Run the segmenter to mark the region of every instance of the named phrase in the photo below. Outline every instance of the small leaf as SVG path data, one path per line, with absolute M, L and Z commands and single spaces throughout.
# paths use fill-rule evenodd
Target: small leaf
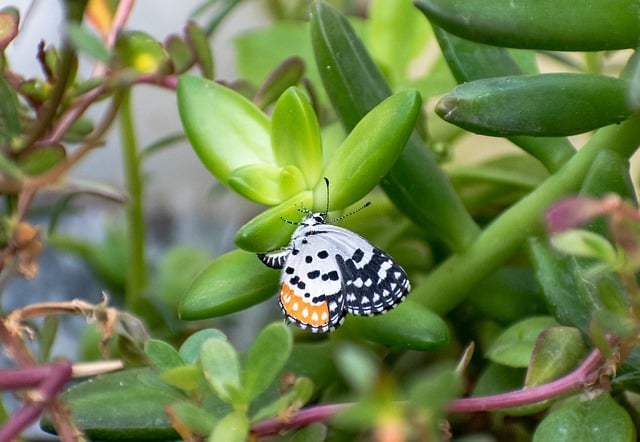
M 305 63 L 302 58 L 295 56 L 286 59 L 276 68 L 262 84 L 254 96 L 253 101 L 259 108 L 264 109 L 275 101 L 290 87 L 298 84 L 305 72 Z
M 586 230 L 578 229 L 574 229 L 551 236 L 551 244 L 558 250 L 567 254 L 598 259 L 609 264 L 615 264 L 617 258 L 617 254 L 613 245 L 604 236 Z
M 203 343 L 200 353 L 200 362 L 207 380 L 217 395 L 224 401 L 228 403 L 234 404 L 243 399 L 239 396 L 240 384 L 240 367 L 237 354 L 234 348 L 226 341 L 218 339 L 210 339 Z
M 214 60 L 207 36 L 197 23 L 190 21 L 185 27 L 185 34 L 187 42 L 191 47 L 204 77 L 208 79 L 213 80 L 215 76 L 214 67 Z
M 193 64 L 195 60 L 194 54 L 188 44 L 177 35 L 170 35 L 165 43 L 165 47 L 168 53 L 173 69 L 173 73 L 178 74 L 182 73 L 189 69 Z
M 529 364 L 534 345 L 539 334 L 548 328 L 558 324 L 553 318 L 544 316 L 526 318 L 508 328 L 497 337 L 487 350 L 485 356 L 494 362 L 512 367 L 527 367 Z
M 49 170 L 64 160 L 66 156 L 66 152 L 61 145 L 52 145 L 48 146 L 43 146 L 28 151 L 19 156 L 17 163 L 23 172 L 28 175 L 35 176 L 39 175 Z
M 336 346 L 334 350 L 334 360 L 336 365 L 340 370 L 342 375 L 353 390 L 361 394 L 368 392 L 376 386 L 376 380 L 379 370 L 378 364 L 372 353 L 358 346 L 352 344 L 344 343 Z
M 178 352 L 169 344 L 163 341 L 156 339 L 149 339 L 144 346 L 144 350 L 151 361 L 152 365 L 162 371 L 177 367 L 184 365 L 184 361 Z
M 20 19 L 19 10 L 13 7 L 7 7 L 0 10 L 0 51 L 4 51 L 6 48 L 17 35 L 19 30 L 19 25 Z
M 561 407 L 554 410 L 541 421 L 533 436 L 533 442 L 571 442 L 575 441 L 588 442 L 600 442 L 604 439 L 622 442 L 631 442 L 636 440 L 636 431 L 632 420 L 627 411 L 617 403 L 607 394 L 602 393 L 589 400 L 581 397 L 576 397 Z
M 110 58 L 110 54 L 108 50 L 97 36 L 78 24 L 70 23 L 67 28 L 68 37 L 75 48 L 96 60 L 104 63 L 108 63 Z
M 209 339 L 214 339 L 227 340 L 226 336 L 219 330 L 211 328 L 200 330 L 188 337 L 180 346 L 179 353 L 183 360 L 188 364 L 196 364 L 199 359 L 202 344 Z
M 579 330 L 575 328 L 558 326 L 559 327 L 552 327 L 542 332 L 537 338 L 525 381 L 525 387 L 532 387 L 537 386 L 556 379 L 568 372 L 577 365 L 586 353 L 587 349 L 583 341 L 582 336 Z
M 221 441 L 230 442 L 245 442 L 249 433 L 249 420 L 245 412 L 235 411 L 222 418 L 216 425 L 213 431 L 208 438 L 209 442 L 217 442 Z
M 249 399 L 252 400 L 265 390 L 274 381 L 288 359 L 290 355 L 292 346 L 292 339 L 291 332 L 285 324 L 281 323 L 273 323 L 264 328 L 257 337 L 246 355 L 242 379 L 242 386 Z
M 262 264 L 255 254 L 236 249 L 216 259 L 198 274 L 186 292 L 179 306 L 180 319 L 194 320 L 225 315 L 234 312 L 239 311 L 263 301 L 274 295 L 278 289 L 278 277 L 275 271 Z
M 177 311 L 180 300 L 192 282 L 195 277 L 206 265 L 210 260 L 209 254 L 201 249 L 185 246 L 174 246 L 165 252 L 162 256 L 158 265 L 158 278 L 156 288 L 156 296 L 169 308 L 172 313 Z
M 185 426 L 191 431 L 201 436 L 206 436 L 212 431 L 216 423 L 216 417 L 190 402 L 184 401 L 169 405 L 167 412 L 172 418 L 173 424 L 175 428 L 175 421 L 181 422 L 180 424 Z
M 187 392 L 195 390 L 201 383 L 204 379 L 202 371 L 199 367 L 192 365 L 183 365 L 170 368 L 162 372 L 161 377 L 166 383 Z
M 140 31 L 127 31 L 118 34 L 118 39 L 116 43 L 116 49 L 119 60 L 125 66 L 143 74 L 160 73 L 165 73 L 169 71 L 169 57 L 164 47 L 150 35 Z
M 295 432 L 291 438 L 291 442 L 325 442 L 327 439 L 327 435 L 328 431 L 326 425 L 322 423 L 312 423 Z

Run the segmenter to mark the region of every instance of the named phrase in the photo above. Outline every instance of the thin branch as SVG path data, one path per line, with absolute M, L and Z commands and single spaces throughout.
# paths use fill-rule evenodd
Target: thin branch
M 490 396 L 458 399 L 453 400 L 446 409 L 450 413 L 463 413 L 496 410 L 531 404 L 563 395 L 597 383 L 600 377 L 605 358 L 599 350 L 595 349 L 581 364 L 577 369 L 565 376 L 547 384 L 536 387 Z M 284 430 L 300 427 L 315 422 L 328 420 L 340 411 L 355 405 L 354 403 L 343 403 L 317 406 L 304 409 L 295 414 L 292 419 L 285 422 L 277 418 L 270 419 L 256 423 L 251 430 L 258 436 L 264 436 L 276 434 Z

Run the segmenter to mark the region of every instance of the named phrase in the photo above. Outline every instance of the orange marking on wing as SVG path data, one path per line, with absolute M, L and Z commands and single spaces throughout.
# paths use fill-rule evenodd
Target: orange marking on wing
M 295 294 L 295 291 L 287 284 L 283 282 L 281 289 L 280 300 L 284 309 L 288 315 L 300 322 L 306 324 L 313 326 L 322 326 L 327 324 L 329 320 L 329 311 L 328 304 L 325 302 L 315 305 L 303 301 L 301 297 Z

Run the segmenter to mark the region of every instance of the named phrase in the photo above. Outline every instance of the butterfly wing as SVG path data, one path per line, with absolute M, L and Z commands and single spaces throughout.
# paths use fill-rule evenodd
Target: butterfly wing
M 322 234 L 314 234 L 309 226 L 310 234 L 301 236 L 291 242 L 291 250 L 283 266 L 279 304 L 283 313 L 289 321 L 294 323 L 300 327 L 315 332 L 324 333 L 335 329 L 343 322 L 345 314 L 344 304 L 345 300 L 341 282 L 340 269 L 330 249 L 331 244 L 326 241 Z
M 346 229 L 332 225 L 324 225 L 322 230 L 328 233 L 322 237 L 331 244 L 330 249 L 334 251 L 334 257 L 340 272 L 345 302 L 345 308 L 348 313 L 361 316 L 369 316 L 381 314 L 392 309 L 404 300 L 410 289 L 410 283 L 405 271 L 393 258 L 358 235 Z

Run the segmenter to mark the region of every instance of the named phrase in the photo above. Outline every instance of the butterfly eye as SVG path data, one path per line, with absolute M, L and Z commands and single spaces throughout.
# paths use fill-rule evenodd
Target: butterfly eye
M 315 222 L 320 223 L 325 223 L 325 219 L 323 215 L 321 214 L 315 214 L 313 218 Z

